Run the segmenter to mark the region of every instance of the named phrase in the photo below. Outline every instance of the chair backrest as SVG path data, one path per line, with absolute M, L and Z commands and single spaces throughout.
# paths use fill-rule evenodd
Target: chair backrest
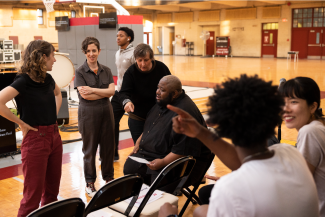
M 46 205 L 34 211 L 27 216 L 28 217 L 58 217 L 56 216 L 65 217 L 72 217 L 70 216 L 78 217 L 82 217 L 84 212 L 85 206 L 84 202 L 79 198 L 69 198 L 71 199 L 67 199 L 54 202 Z
M 155 180 L 151 185 L 146 195 L 134 215 L 134 217 L 139 217 L 148 200 L 149 200 L 151 196 L 156 189 L 161 188 L 170 184 L 175 184 L 176 182 L 175 191 L 177 191 L 182 188 L 183 184 L 184 185 L 188 178 L 195 164 L 196 160 L 189 156 L 187 157 L 183 157 L 176 160 L 171 163 L 164 168 L 159 174 Z
M 129 216 L 128 215 L 135 203 L 139 195 L 143 182 L 142 176 L 134 175 L 128 175 L 115 179 L 108 183 L 98 190 L 91 200 L 87 206 L 85 210 L 84 216 L 86 216 L 90 213 L 109 206 L 129 198 L 133 196 L 133 198 L 127 209 L 123 215 Z

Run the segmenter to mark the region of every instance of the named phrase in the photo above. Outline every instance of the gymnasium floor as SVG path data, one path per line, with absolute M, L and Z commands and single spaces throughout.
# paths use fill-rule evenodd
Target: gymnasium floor
M 321 107 L 324 102 L 325 94 L 325 80 L 323 74 L 325 71 L 325 60 L 299 60 L 299 62 L 289 62 L 285 59 L 245 58 L 208 58 L 177 56 L 155 56 L 156 59 L 165 63 L 169 68 L 172 74 L 177 76 L 181 79 L 187 94 L 191 97 L 205 116 L 207 98 L 214 92 L 211 88 L 225 80 L 228 77 L 237 77 L 241 74 L 245 73 L 251 75 L 257 74 L 262 78 L 266 80 L 272 80 L 276 86 L 281 78 L 288 79 L 299 76 L 307 76 L 313 78 L 318 84 L 322 92 L 322 98 Z M 15 159 L 8 158 L 0 158 L 0 217 L 7 217 L 16 216 L 23 190 L 23 177 L 21 169 L 21 156 L 16 154 Z M 59 195 L 59 199 L 74 197 L 80 197 L 85 202 L 89 202 L 90 198 L 86 196 L 84 190 L 85 184 L 83 176 L 83 155 L 81 150 L 82 142 L 76 142 L 63 145 L 64 150 L 62 166 L 63 170 Z M 115 178 L 119 177 L 123 175 L 123 166 L 126 158 L 133 148 L 133 143 L 127 125 L 127 116 L 124 116 L 121 125 L 121 130 L 126 130 L 121 133 L 119 146 L 120 160 L 114 163 L 115 173 Z M 222 176 L 230 172 L 216 157 L 208 172 L 209 175 L 218 176 Z M 294 145 L 297 135 L 297 131 L 288 129 L 282 124 L 282 141 Z M 72 107 L 69 109 L 70 115 L 70 124 L 77 124 L 77 107 Z M 97 159 L 97 180 L 95 184 L 98 189 L 105 184 L 101 177 L 99 161 Z M 62 139 L 67 140 L 80 138 L 80 133 L 61 133 Z M 192 216 L 193 210 L 197 207 L 190 204 L 184 216 Z M 179 202 L 179 208 L 181 208 L 185 201 L 185 197 L 181 196 Z M 77 99 L 75 91 L 72 91 L 71 95 L 73 99 Z M 215 182 L 207 180 L 207 185 Z

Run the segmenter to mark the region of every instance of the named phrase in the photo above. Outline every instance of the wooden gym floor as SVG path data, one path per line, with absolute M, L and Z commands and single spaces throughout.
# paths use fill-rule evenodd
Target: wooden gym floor
M 323 75 L 325 71 L 324 67 L 325 60 L 299 60 L 299 62 L 289 62 L 285 59 L 245 58 L 208 58 L 177 56 L 155 56 L 156 59 L 165 63 L 169 68 L 172 74 L 178 76 L 182 81 L 183 85 L 199 87 L 213 87 L 229 77 L 237 77 L 241 74 L 257 75 L 266 80 L 272 80 L 276 86 L 281 78 L 289 79 L 299 76 L 307 76 L 313 78 L 318 84 L 322 92 L 321 108 L 325 102 L 325 80 Z M 0 217 L 7 217 L 16 216 L 23 190 L 23 178 L 19 156 L 15 156 L 15 161 L 8 157 L 0 159 Z M 59 199 L 74 197 L 80 197 L 87 203 L 90 199 L 85 194 L 84 189 L 85 185 L 83 175 L 83 155 L 81 151 L 82 142 L 64 144 L 64 150 L 62 166 L 63 170 L 59 195 Z M 132 150 L 133 143 L 130 137 L 122 136 L 119 147 L 120 160 L 114 163 L 115 174 L 115 178 L 123 176 L 123 165 L 128 155 Z M 214 176 L 222 176 L 231 172 L 216 157 L 207 174 Z M 282 141 L 294 145 L 297 135 L 297 131 L 288 129 L 282 124 Z M 204 115 L 206 111 L 206 104 L 208 97 L 196 97 L 194 101 Z M 69 140 L 81 138 L 79 132 L 71 133 L 67 133 L 61 132 L 62 140 Z M 77 125 L 77 108 L 70 108 L 70 125 Z M 97 159 L 97 180 L 95 184 L 97 188 L 104 185 L 101 175 L 99 162 Z M 184 216 L 192 216 L 193 210 L 197 207 L 190 204 Z M 121 122 L 121 130 L 127 130 L 127 116 L 124 116 Z M 179 202 L 180 210 L 185 202 L 185 196 L 181 196 Z M 208 179 L 207 184 L 215 183 Z

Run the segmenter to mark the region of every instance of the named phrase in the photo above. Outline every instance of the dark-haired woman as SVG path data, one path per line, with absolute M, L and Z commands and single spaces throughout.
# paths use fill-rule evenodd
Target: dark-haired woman
M 325 120 L 321 110 L 319 109 L 320 105 L 320 89 L 313 79 L 305 77 L 297 77 L 287 81 L 280 90 L 285 98 L 285 102 L 283 118 L 287 127 L 291 130 L 295 128 L 298 132 L 297 145 L 296 143 L 297 148 L 304 157 L 315 181 L 318 193 L 320 212 L 321 216 L 325 216 L 325 125 L 324 127 Z
M 54 47 L 48 42 L 41 40 L 36 40 L 29 43 L 24 53 L 23 63 L 13 83 L 0 92 L 0 115 L 19 125 L 23 134 L 23 140 L 21 148 L 22 164 L 23 168 L 24 182 L 23 198 L 21 202 L 18 214 L 19 217 L 25 217 L 31 212 L 39 207 L 40 200 L 42 206 L 52 202 L 57 201 L 61 176 L 62 154 L 62 143 L 56 122 L 58 112 L 61 106 L 62 98 L 60 90 L 51 75 L 46 72 L 51 70 L 55 61 L 54 52 Z M 16 100 L 20 117 L 20 119 L 11 113 L 5 104 L 13 98 Z
M 267 148 L 267 139 L 274 134 L 274 129 L 281 120 L 280 114 L 284 103 L 282 96 L 278 94 L 277 86 L 273 86 L 270 82 L 265 82 L 256 76 L 250 77 L 243 75 L 238 79 L 230 79 L 215 89 L 215 93 L 209 100 L 208 123 L 217 126 L 216 130 L 219 136 L 231 139 L 234 145 L 229 144 L 208 130 L 200 126 L 195 119 L 179 108 L 168 106 L 168 108 L 180 115 L 173 118 L 173 129 L 178 133 L 182 133 L 188 136 L 197 138 L 213 151 L 225 165 L 234 171 L 222 177 L 217 181 L 211 193 L 209 205 L 203 205 L 195 210 L 193 216 L 207 216 L 211 217 L 220 216 L 234 216 L 247 217 L 255 216 L 272 217 L 276 216 L 297 217 L 319 216 L 317 193 L 315 184 L 304 159 L 294 147 L 286 144 L 278 144 Z
M 93 37 L 87 37 L 82 43 L 82 50 L 86 57 L 86 62 L 76 70 L 75 81 L 75 87 L 78 91 L 79 102 L 78 119 L 79 131 L 81 134 L 83 142 L 84 164 L 84 172 L 86 184 L 86 192 L 89 197 L 93 197 L 96 192 L 94 184 L 96 177 L 95 159 L 98 146 L 100 143 L 100 151 L 102 178 L 107 182 L 114 178 L 114 169 L 113 165 L 114 151 L 114 119 L 112 106 L 109 98 L 115 94 L 115 87 L 113 78 L 110 68 L 100 64 L 97 60 L 101 50 L 99 41 Z
M 114 160 L 119 160 L 118 148 L 119 140 L 119 123 L 125 112 L 123 108 L 118 99 L 118 94 L 121 89 L 124 74 L 129 67 L 135 63 L 135 60 L 133 55 L 134 49 L 132 43 L 134 39 L 134 34 L 133 30 L 126 27 L 122 27 L 118 29 L 117 36 L 117 40 L 116 38 L 117 43 L 120 48 L 116 53 L 115 57 L 115 61 L 117 68 L 118 77 L 117 84 L 117 89 L 111 101 L 113 108 L 114 117 L 115 125 L 115 153 Z

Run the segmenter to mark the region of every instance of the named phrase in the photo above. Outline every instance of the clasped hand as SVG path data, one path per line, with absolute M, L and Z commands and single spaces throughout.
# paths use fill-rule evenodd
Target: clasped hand
M 87 95 L 93 94 L 93 88 L 92 88 L 88 86 L 82 86 L 79 88 L 79 92 L 82 94 Z

